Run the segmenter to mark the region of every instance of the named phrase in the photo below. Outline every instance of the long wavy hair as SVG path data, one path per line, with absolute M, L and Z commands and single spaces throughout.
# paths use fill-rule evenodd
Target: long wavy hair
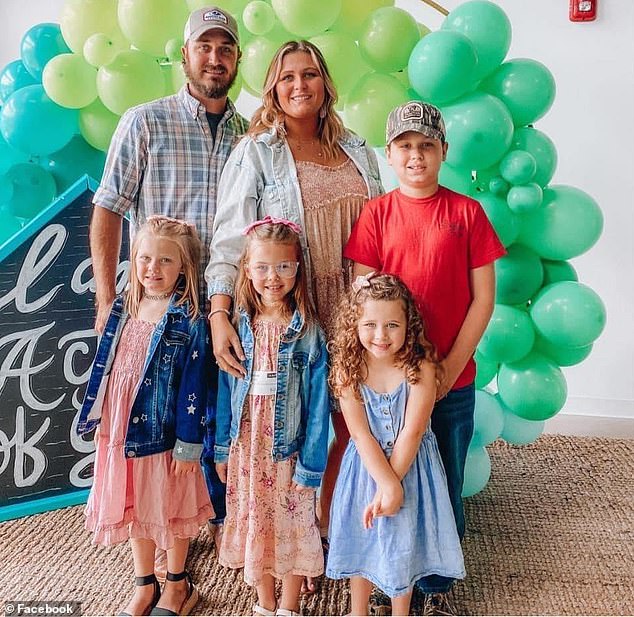
M 201 257 L 201 243 L 194 225 L 184 221 L 160 215 L 154 215 L 149 217 L 136 234 L 132 245 L 128 292 L 126 296 L 126 310 L 135 318 L 138 314 L 139 306 L 143 296 L 144 288 L 139 279 L 136 264 L 136 259 L 141 241 L 148 236 L 159 236 L 173 241 L 178 247 L 182 265 L 182 272 L 176 284 L 175 290 L 179 292 L 179 298 L 174 305 L 179 306 L 189 302 L 189 314 L 191 318 L 199 312 L 198 280 L 198 267 Z
M 256 110 L 252 117 L 248 131 L 249 135 L 255 136 L 274 127 L 280 139 L 285 137 L 284 119 L 285 115 L 280 105 L 275 88 L 279 80 L 284 58 L 288 53 L 303 52 L 309 54 L 319 71 L 324 82 L 324 101 L 319 113 L 318 130 L 318 136 L 323 150 L 327 158 L 336 158 L 338 154 L 338 143 L 345 131 L 343 123 L 334 108 L 338 98 L 336 88 L 329 72 L 324 58 L 317 46 L 307 40 L 299 40 L 286 42 L 278 49 L 268 68 L 263 89 L 262 100 L 262 106 Z
M 304 324 L 299 336 L 303 335 L 311 324 L 316 323 L 316 314 L 308 290 L 307 275 L 299 235 L 288 226 L 280 223 L 264 223 L 253 228 L 247 233 L 245 246 L 239 262 L 238 273 L 235 290 L 236 301 L 235 306 L 247 312 L 252 320 L 264 309 L 263 305 L 260 297 L 247 273 L 250 248 L 255 241 L 283 244 L 295 247 L 296 259 L 299 264 L 294 286 L 286 297 L 285 310 L 285 316 L 290 318 L 294 310 L 298 310 L 303 319 Z M 238 316 L 237 311 L 234 317 L 234 321 L 237 325 Z
M 360 385 L 367 377 L 366 351 L 359 338 L 358 323 L 362 315 L 364 304 L 369 300 L 402 302 L 406 318 L 406 335 L 404 345 L 395 355 L 395 361 L 398 366 L 405 369 L 407 381 L 411 384 L 418 383 L 421 360 L 427 360 L 435 364 L 437 373 L 439 369 L 435 348 L 425 336 L 422 320 L 410 291 L 397 276 L 382 274 L 369 278 L 369 285 L 356 291 L 352 289 L 342 299 L 339 308 L 334 337 L 328 346 L 331 356 L 331 369 L 329 377 L 329 383 L 336 398 L 341 397 L 344 391 L 351 388 L 357 398 L 361 400 Z

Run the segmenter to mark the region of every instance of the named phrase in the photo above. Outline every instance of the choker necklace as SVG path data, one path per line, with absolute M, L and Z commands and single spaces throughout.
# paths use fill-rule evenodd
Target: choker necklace
M 144 297 L 150 300 L 156 301 L 165 299 L 171 296 L 173 292 L 167 292 L 163 294 L 153 295 L 148 293 L 144 291 L 144 294 L 143 292 Z

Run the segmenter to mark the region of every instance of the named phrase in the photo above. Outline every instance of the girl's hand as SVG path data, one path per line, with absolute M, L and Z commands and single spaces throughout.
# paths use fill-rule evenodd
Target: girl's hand
M 296 492 L 306 492 L 315 491 L 316 489 L 312 487 L 308 487 L 297 483 L 293 481 L 292 486 Z
M 226 463 L 215 463 L 215 468 L 219 478 L 222 483 L 226 484 L 227 482 L 227 472 L 228 464 Z
M 171 471 L 174 475 L 179 476 L 194 472 L 199 465 L 199 461 L 184 461 L 177 459 L 172 459 Z

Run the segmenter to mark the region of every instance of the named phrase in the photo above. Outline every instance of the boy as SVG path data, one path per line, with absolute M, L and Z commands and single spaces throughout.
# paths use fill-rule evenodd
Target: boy
M 438 185 L 438 174 L 448 148 L 441 112 L 433 105 L 412 100 L 391 111 L 387 120 L 386 135 L 386 157 L 398 177 L 400 188 L 367 202 L 354 228 L 343 254 L 354 262 L 354 277 L 374 270 L 399 276 L 412 292 L 423 318 L 427 336 L 435 345 L 443 368 L 432 418 L 432 428 L 437 438 L 447 477 L 449 492 L 460 538 L 464 536 L 465 522 L 461 495 L 467 449 L 473 433 L 475 363 L 472 356 L 492 313 L 495 293 L 494 261 L 506 253 L 478 201 Z M 426 602 L 430 611 L 445 614 L 450 607 L 446 594 L 454 580 L 433 575 L 417 581 L 417 587 L 427 595 Z

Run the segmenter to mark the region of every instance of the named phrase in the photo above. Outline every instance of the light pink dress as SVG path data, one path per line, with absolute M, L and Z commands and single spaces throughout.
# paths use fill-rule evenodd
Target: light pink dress
M 242 416 L 238 439 L 231 443 L 228 466 L 226 503 L 227 513 L 219 559 L 221 564 L 233 568 L 244 568 L 244 581 L 251 586 L 259 585 L 265 573 L 279 579 L 289 574 L 316 577 L 324 571 L 323 553 L 315 513 L 315 491 L 298 491 L 291 485 L 297 456 L 275 463 L 272 454 L 275 395 L 248 395 Z M 253 370 L 275 370 L 277 366 L 277 352 L 280 339 L 287 327 L 275 323 L 256 320 L 254 324 L 255 349 Z
M 96 450 L 94 481 L 85 511 L 87 529 L 94 532 L 93 542 L 107 546 L 133 538 L 152 539 L 158 547 L 166 550 L 172 548 L 175 538 L 196 537 L 201 526 L 214 516 L 201 469 L 178 477 L 169 471 L 172 461 L 171 450 L 152 455 L 135 458 L 125 458 L 124 446 L 131 409 L 142 374 L 145 359 L 154 324 L 130 318 L 124 327 L 111 371 L 103 406 L 99 438 Z

